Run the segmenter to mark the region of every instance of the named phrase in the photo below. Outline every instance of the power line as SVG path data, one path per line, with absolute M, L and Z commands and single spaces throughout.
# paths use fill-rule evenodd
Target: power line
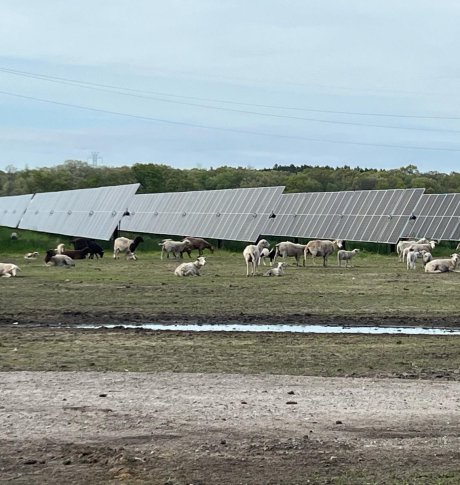
M 228 104 L 233 105 L 254 107 L 268 109 L 272 109 L 329 114 L 336 114 L 354 116 L 378 117 L 412 119 L 441 120 L 456 121 L 460 120 L 460 116 L 413 115 L 397 113 L 387 113 L 331 110 L 297 107 L 266 104 L 249 103 L 209 98 L 187 96 L 154 91 L 149 91 L 91 82 L 46 75 L 0 67 L 0 72 L 30 78 L 66 85 L 71 85 L 89 89 L 108 90 L 117 94 L 179 104 L 185 104 L 210 109 L 222 110 L 239 112 L 264 116 L 269 116 L 310 121 L 315 121 L 327 123 L 348 124 L 355 124 L 359 126 L 367 126 L 387 128 L 455 132 L 460 132 L 456 130 L 433 130 L 428 128 L 406 127 L 366 124 L 294 117 L 269 113 L 264 113 L 240 110 L 231 110 L 227 108 L 207 105 L 184 103 L 151 96 L 164 96 L 172 98 Z
M 460 148 L 435 147 L 387 144 L 382 144 L 324 139 L 320 139 L 305 137 L 298 135 L 287 135 L 236 129 L 219 127 L 167 119 L 156 118 L 140 115 L 136 115 L 115 111 L 61 102 L 35 97 L 18 94 L 0 90 L 0 94 L 25 99 L 76 109 L 113 115 L 154 122 L 174 125 L 185 126 L 203 129 L 244 134 L 290 139 L 295 139 L 314 142 L 376 147 L 419 150 L 424 150 L 450 152 L 460 152 Z

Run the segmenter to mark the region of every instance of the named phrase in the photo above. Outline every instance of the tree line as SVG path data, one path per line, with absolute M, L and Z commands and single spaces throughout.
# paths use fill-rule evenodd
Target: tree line
M 396 169 L 385 170 L 379 169 L 352 168 L 348 166 L 338 167 L 302 165 L 275 165 L 270 169 L 257 169 L 241 167 L 231 167 L 179 169 L 163 164 L 145 163 L 137 163 L 131 166 L 113 167 L 96 167 L 81 161 L 69 160 L 55 167 L 17 170 L 12 166 L 0 172 L 0 196 L 15 195 L 137 183 L 141 183 L 138 193 L 154 193 L 241 188 L 276 186 L 285 186 L 286 193 L 303 192 L 330 192 L 350 190 L 367 190 L 425 188 L 425 193 L 443 193 L 460 192 L 460 173 L 420 172 L 414 164 Z

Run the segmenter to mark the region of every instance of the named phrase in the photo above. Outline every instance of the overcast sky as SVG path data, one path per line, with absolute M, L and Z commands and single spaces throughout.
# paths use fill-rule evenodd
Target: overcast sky
M 95 152 L 101 165 L 117 166 L 137 163 L 162 163 L 179 168 L 234 166 L 269 168 L 277 164 L 345 165 L 389 169 L 415 163 L 420 171 L 460 172 L 460 28 L 460 2 L 452 0 L 319 1 L 307 0 L 234 0 L 225 2 L 213 0 L 135 0 L 81 0 L 71 3 L 60 0 L 17 0 L 3 3 L 0 21 L 0 171 L 11 165 L 19 169 L 58 165 L 69 159 L 89 161 Z

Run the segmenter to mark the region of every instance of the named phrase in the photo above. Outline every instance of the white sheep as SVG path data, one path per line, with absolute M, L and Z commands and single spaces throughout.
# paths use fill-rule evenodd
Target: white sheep
M 296 265 L 299 266 L 299 262 L 300 258 L 303 258 L 304 252 L 306 245 L 290 242 L 292 241 L 284 241 L 276 245 L 276 257 L 280 256 L 284 259 L 287 257 L 294 257 L 296 261 Z
M 407 270 L 416 270 L 416 264 L 417 260 L 420 255 L 419 251 L 415 251 L 410 249 L 409 250 L 407 254 L 406 259 Z
M 126 253 L 126 259 L 131 260 L 138 260 L 134 253 L 138 245 L 142 242 L 144 242 L 143 236 L 136 236 L 134 240 L 124 237 L 119 237 L 114 240 L 114 251 L 113 258 L 118 259 L 121 252 Z
M 355 255 L 359 253 L 361 251 L 358 249 L 354 249 L 350 251 L 344 250 L 339 250 L 337 255 L 338 265 L 342 267 L 342 261 L 346 261 L 346 266 L 344 267 L 348 267 L 348 263 L 350 262 L 350 266 L 353 266 L 352 259 Z
M 174 272 L 175 276 L 201 276 L 200 271 L 202 267 L 206 264 L 206 260 L 204 256 L 199 256 L 195 262 L 183 263 L 176 268 Z
M 410 245 L 404 248 L 403 252 L 403 256 L 402 258 L 403 262 L 406 261 L 408 252 L 411 251 L 415 251 L 419 253 L 424 250 L 430 252 L 434 249 L 436 245 L 436 241 L 431 241 L 428 243 L 413 243 Z
M 274 268 L 269 269 L 264 275 L 265 276 L 283 276 L 284 274 L 285 268 L 287 265 L 287 263 L 283 262 L 278 262 L 278 266 Z
M 191 243 L 187 238 L 181 241 L 175 241 L 171 239 L 165 239 L 159 244 L 161 247 L 161 261 L 163 258 L 164 251 L 169 259 L 170 254 L 173 254 L 175 258 L 182 255 L 185 250 L 190 247 Z
M 249 276 L 250 268 L 251 267 L 252 276 L 255 276 L 257 267 L 260 263 L 261 259 L 260 254 L 263 248 L 269 248 L 270 245 L 268 241 L 262 238 L 256 245 L 251 244 L 251 245 L 246 246 L 243 252 L 243 256 L 245 260 L 247 268 L 247 276 Z
M 0 263 L 0 273 L 1 277 L 5 277 L 7 278 L 13 276 L 15 277 L 18 271 L 21 271 L 19 267 L 17 265 L 10 263 Z
M 319 256 L 323 256 L 323 266 L 326 267 L 329 255 L 333 254 L 333 252 L 343 246 L 343 240 L 337 239 L 333 241 L 325 240 L 317 240 L 309 241 L 306 246 L 304 252 L 304 263 L 308 254 L 311 254 L 312 258 L 313 264 L 315 264 L 315 257 Z
M 47 252 L 47 256 L 45 258 L 45 262 L 46 266 L 51 266 L 70 267 L 75 266 L 75 264 L 74 260 L 70 257 L 66 255 L 62 254 L 57 254 L 53 255 Z
M 400 261 L 404 261 L 403 256 L 404 249 L 405 249 L 412 245 L 413 244 L 428 244 L 430 241 L 426 238 L 421 238 L 423 239 L 405 241 L 403 240 L 399 241 L 396 248 L 399 260 Z
M 25 260 L 32 260 L 36 259 L 39 255 L 39 253 L 35 251 L 36 252 L 30 252 L 25 254 L 24 257 Z
M 65 248 L 64 244 L 63 243 L 59 243 L 61 244 L 58 244 L 55 250 L 57 254 L 62 254 L 64 252 Z
M 425 267 L 425 272 L 430 273 L 437 273 L 450 272 L 455 270 L 459 261 L 460 261 L 460 257 L 457 253 L 453 253 L 450 259 L 439 259 L 433 260 L 427 263 Z
M 424 268 L 428 262 L 432 261 L 433 258 L 431 252 L 424 250 L 421 251 L 421 252 L 423 264 Z

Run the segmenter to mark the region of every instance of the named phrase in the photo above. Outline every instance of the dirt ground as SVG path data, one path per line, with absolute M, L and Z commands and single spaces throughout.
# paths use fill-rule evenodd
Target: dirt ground
M 404 483 L 457 483 L 460 472 L 460 382 L 427 380 L 368 379 L 216 374 L 51 372 L 0 372 L 0 482 L 30 484 L 95 483 L 208 484 Z

